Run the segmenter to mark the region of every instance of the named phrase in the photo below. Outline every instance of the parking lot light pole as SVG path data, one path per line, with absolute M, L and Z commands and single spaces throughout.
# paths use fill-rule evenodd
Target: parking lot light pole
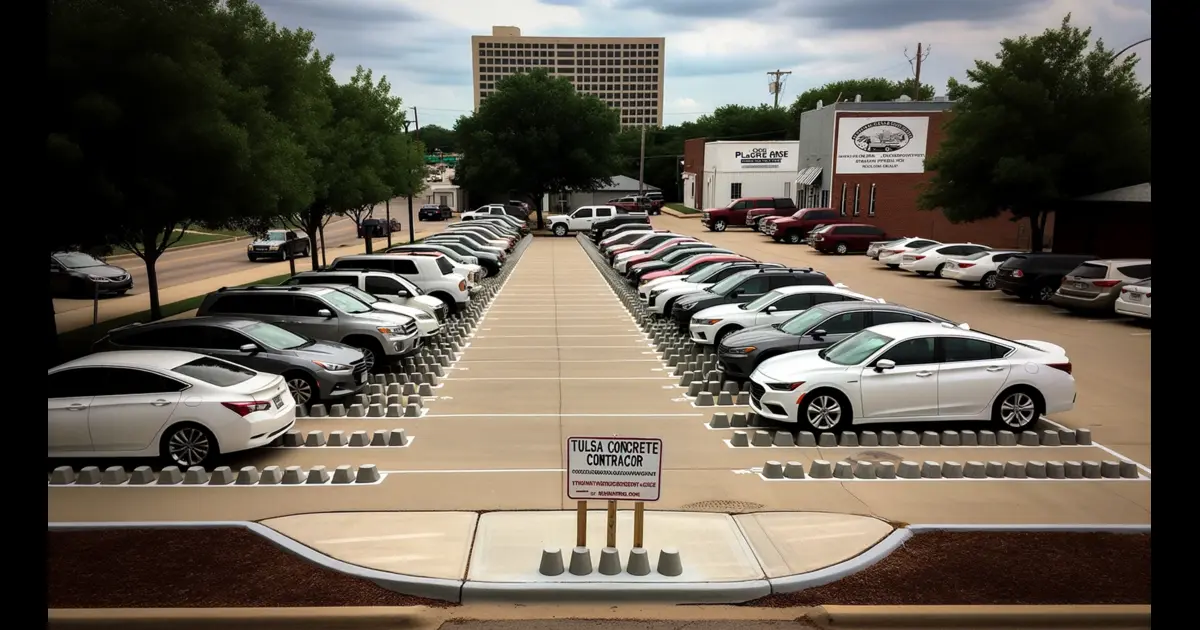
M 385 200 L 385 208 L 387 227 L 387 246 L 388 248 L 392 247 L 392 236 L 390 212 L 390 199 Z M 411 225 L 411 219 L 410 222 Z

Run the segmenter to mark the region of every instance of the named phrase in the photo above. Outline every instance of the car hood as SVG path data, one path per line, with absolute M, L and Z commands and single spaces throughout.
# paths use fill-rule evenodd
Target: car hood
M 381 326 L 394 327 L 398 327 L 408 323 L 411 318 L 398 313 L 386 312 L 379 310 L 373 310 L 373 311 L 354 315 L 355 320 L 359 322 L 377 324 Z
M 839 372 L 845 370 L 847 366 L 842 366 L 826 361 L 819 356 L 820 350 L 813 349 L 794 352 L 771 358 L 761 363 L 755 372 L 762 380 L 792 383 L 806 380 L 815 373 Z
M 279 246 L 285 243 L 287 241 L 274 241 L 259 239 L 251 242 L 249 246 Z
M 93 266 L 72 268 L 70 271 L 106 278 L 114 278 L 128 275 L 128 272 L 122 268 L 107 264 L 105 265 L 97 265 Z
M 545 216 L 545 220 L 551 222 L 561 220 L 567 220 L 570 218 L 569 215 L 557 214 Z
M 384 313 L 399 314 L 415 318 L 417 314 L 424 314 L 424 311 L 416 308 L 407 306 L 384 301 L 380 301 L 370 304 L 372 309 Z
M 443 304 L 441 300 L 427 295 L 421 295 L 408 298 L 411 303 L 412 302 L 424 305 L 434 310 Z
M 629 250 L 624 250 L 617 254 L 616 260 L 620 261 L 644 255 L 650 250 L 637 250 L 627 249 Z
M 754 346 L 758 348 L 768 347 L 791 346 L 799 343 L 799 337 L 781 331 L 772 325 L 744 329 L 731 334 L 724 339 L 723 344 L 728 347 L 741 347 Z
M 709 319 L 723 319 L 735 315 L 748 313 L 740 308 L 741 304 L 723 304 L 698 311 L 693 317 Z
M 713 286 L 713 283 L 693 283 L 681 281 L 677 283 L 672 283 L 666 286 L 656 287 L 655 289 L 662 289 L 664 292 L 669 291 L 690 291 L 701 292 L 710 287 Z
M 300 348 L 288 350 L 298 358 L 343 364 L 347 365 L 364 358 L 364 353 L 359 349 L 338 343 L 325 341 L 317 341 L 313 344 Z
M 726 298 L 707 291 L 698 291 L 698 292 L 682 296 L 676 303 L 677 306 L 682 306 L 690 304 L 698 304 L 706 302 L 712 302 L 712 306 L 722 303 Z M 695 312 L 699 312 L 701 309 L 696 307 Z

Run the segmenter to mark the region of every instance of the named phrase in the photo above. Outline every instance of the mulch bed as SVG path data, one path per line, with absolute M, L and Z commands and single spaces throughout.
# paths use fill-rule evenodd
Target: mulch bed
M 917 535 L 873 567 L 833 583 L 794 593 L 773 595 L 746 604 L 752 606 L 775 607 L 844 605 L 1150 605 L 1151 534 L 1040 532 L 936 532 Z
M 395 593 L 365 580 L 320 567 L 282 549 L 250 531 L 239 528 L 212 529 L 128 529 L 47 532 L 47 608 L 127 608 L 393 606 L 418 605 L 444 607 L 454 604 Z

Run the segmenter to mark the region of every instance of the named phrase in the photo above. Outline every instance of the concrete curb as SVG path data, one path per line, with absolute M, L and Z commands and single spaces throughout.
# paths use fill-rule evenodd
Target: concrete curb
M 899 548 L 913 536 L 913 532 L 906 528 L 894 530 L 880 541 L 857 556 L 837 564 L 808 573 L 777 578 L 768 578 L 772 593 L 790 593 L 824 585 L 834 582 L 866 569 L 882 560 Z
M 281 548 L 322 567 L 371 581 L 386 589 L 414 596 L 459 603 L 463 581 L 405 575 L 371 569 L 348 563 L 323 554 L 261 524 L 247 521 L 220 521 L 200 522 L 190 521 L 168 522 L 157 521 L 153 522 L 110 522 L 48 523 L 49 531 L 79 531 L 113 529 L 190 529 L 243 528 L 261 536 Z
M 1034 628 L 1150 628 L 1151 605 L 1110 605 L 990 606 L 830 606 L 820 607 L 806 616 L 820 628 Z
M 688 604 L 736 604 L 767 596 L 772 593 L 772 585 L 768 579 L 732 582 L 686 582 L 670 583 L 656 582 L 634 583 L 599 582 L 555 583 L 507 583 L 464 581 L 462 591 L 462 603 L 500 602 L 622 602 Z

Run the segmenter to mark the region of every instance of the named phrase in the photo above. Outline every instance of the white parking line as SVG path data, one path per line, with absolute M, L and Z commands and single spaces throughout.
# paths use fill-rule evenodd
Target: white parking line
M 651 377 L 577 377 L 525 377 L 484 377 L 474 378 L 470 377 L 464 378 L 442 378 L 443 381 L 539 381 L 581 380 L 584 381 L 605 380 L 628 381 L 651 380 L 661 381 L 666 380 L 671 381 L 676 380 L 675 377 L 649 376 Z
M 1094 440 L 1091 446 L 1107 452 L 1120 460 L 1129 462 L 1134 464 L 1142 471 L 1148 475 L 1152 474 L 1150 469 L 1142 464 L 1132 459 L 1127 457 L 1112 449 Z M 1068 431 L 1074 431 L 1071 428 L 1044 417 L 1043 416 L 1042 421 L 1061 430 Z

